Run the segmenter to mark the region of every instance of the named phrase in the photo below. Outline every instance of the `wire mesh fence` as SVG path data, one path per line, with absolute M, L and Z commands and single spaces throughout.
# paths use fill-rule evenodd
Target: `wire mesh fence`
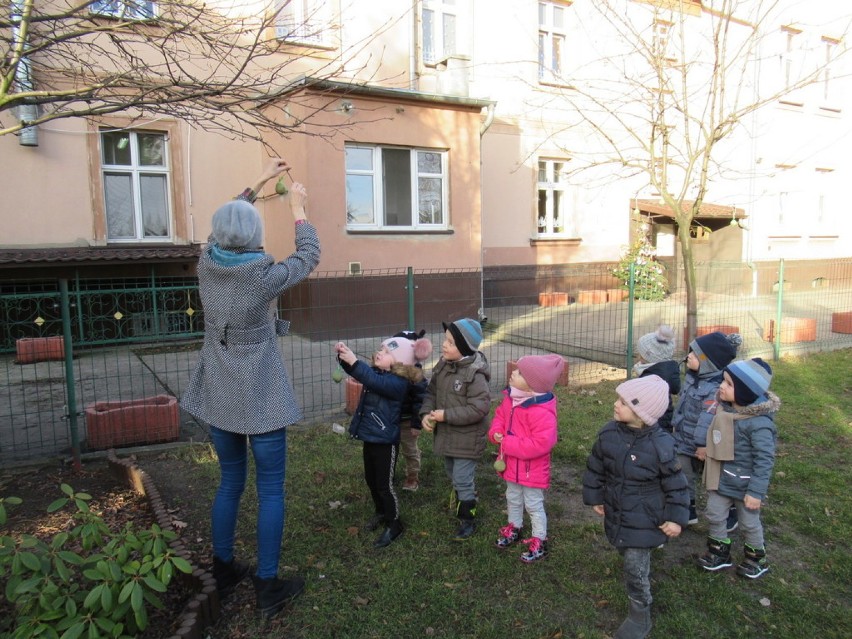
M 343 341 L 368 360 L 383 339 L 403 329 L 424 330 L 435 346 L 426 371 L 438 360 L 445 322 L 465 316 L 480 320 L 485 337 L 481 348 L 491 364 L 491 387 L 495 396 L 504 387 L 515 361 L 525 354 L 558 353 L 568 360 L 568 382 L 580 384 L 627 377 L 632 361 L 633 341 L 662 323 L 672 325 L 678 337 L 678 357 L 682 357 L 687 347 L 685 292 L 675 289 L 663 301 L 639 301 L 612 273 L 612 263 L 539 267 L 414 271 L 404 268 L 364 272 L 356 277 L 342 272 L 321 272 L 284 294 L 279 303 L 280 316 L 291 321 L 291 333 L 278 341 L 308 422 L 345 419 L 344 408 L 352 401 L 350 383 L 334 383 L 334 342 Z M 98 449 L 206 437 L 206 427 L 176 408 L 197 359 L 205 318 L 191 277 L 118 283 L 113 280 L 74 282 L 4 282 L 0 291 L 0 463 L 7 464 Z M 745 340 L 738 355 L 770 357 L 852 346 L 852 260 L 830 261 L 697 264 L 698 334 L 715 330 L 740 333 Z M 670 272 L 671 281 L 682 281 L 682 271 Z

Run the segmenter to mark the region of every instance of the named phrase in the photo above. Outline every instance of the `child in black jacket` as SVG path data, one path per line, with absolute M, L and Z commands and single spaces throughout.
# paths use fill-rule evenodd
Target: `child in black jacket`
M 629 601 L 629 615 L 614 634 L 615 639 L 643 639 L 651 630 L 650 558 L 652 550 L 669 539 L 678 536 L 688 520 L 689 493 L 686 480 L 676 456 L 674 440 L 656 424 L 665 411 L 669 400 L 668 384 L 657 375 L 628 380 L 615 388 L 618 398 L 614 406 L 614 420 L 605 425 L 599 434 L 587 461 L 587 469 L 583 477 L 583 501 L 604 518 L 606 536 L 623 557 L 623 568 Z
M 633 376 L 638 377 L 644 377 L 650 375 L 658 375 L 669 385 L 669 402 L 665 412 L 658 422 L 661 428 L 671 433 L 672 429 L 671 423 L 673 411 L 672 396 L 677 396 L 680 392 L 681 386 L 680 367 L 678 362 L 673 359 L 676 344 L 674 331 L 669 325 L 661 324 L 654 332 L 643 335 L 638 339 L 636 349 L 639 360 L 633 367 Z

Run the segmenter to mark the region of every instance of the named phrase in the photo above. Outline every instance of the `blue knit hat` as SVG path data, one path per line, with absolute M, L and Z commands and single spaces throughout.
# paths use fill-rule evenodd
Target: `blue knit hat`
M 754 358 L 750 360 L 742 360 L 733 362 L 724 369 L 730 375 L 734 390 L 735 403 L 740 406 L 746 406 L 764 398 L 772 380 L 772 371 L 770 365 L 760 358 Z
M 465 357 L 473 355 L 477 350 L 482 341 L 483 337 L 482 329 L 480 323 L 476 320 L 468 318 L 464 318 L 450 323 L 449 324 L 442 322 L 444 330 L 449 330 L 461 355 Z

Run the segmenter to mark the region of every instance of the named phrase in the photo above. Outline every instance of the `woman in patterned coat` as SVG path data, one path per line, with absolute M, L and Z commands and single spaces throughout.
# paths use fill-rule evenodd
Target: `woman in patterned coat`
M 272 616 L 305 588 L 302 578 L 278 579 L 278 570 L 285 512 L 284 491 L 287 446 L 286 427 L 302 419 L 278 344 L 278 336 L 286 334 L 288 322 L 276 320 L 277 299 L 283 292 L 306 279 L 319 263 L 320 247 L 315 228 L 307 221 L 304 206 L 307 196 L 304 186 L 294 182 L 290 191 L 290 204 L 295 223 L 295 252 L 280 263 L 261 249 L 263 230 L 260 215 L 253 205 L 255 194 L 269 180 L 290 169 L 285 159 L 272 159 L 254 187 L 218 209 L 212 219 L 212 234 L 198 264 L 199 291 L 204 311 L 205 327 L 204 345 L 180 405 L 192 415 L 210 425 L 211 438 L 219 460 L 221 479 L 212 507 L 213 573 L 221 596 L 227 596 L 249 572 L 249 565 L 234 559 L 234 541 L 237 515 L 247 476 L 247 448 L 250 444 L 255 464 L 258 501 L 257 534 L 257 568 L 253 576 L 258 609 L 263 616 Z

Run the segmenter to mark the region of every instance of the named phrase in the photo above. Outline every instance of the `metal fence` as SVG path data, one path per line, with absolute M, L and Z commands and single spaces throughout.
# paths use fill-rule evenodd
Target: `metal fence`
M 5 465 L 43 457 L 66 457 L 77 451 L 170 439 L 205 438 L 205 428 L 178 410 L 171 399 L 180 397 L 197 358 L 204 320 L 194 278 L 148 278 L 139 280 L 82 280 L 42 282 L 3 282 L 0 295 L 0 463 Z M 664 321 L 676 329 L 680 356 L 686 344 L 684 292 L 675 289 L 661 302 L 634 300 L 613 276 L 611 264 L 475 270 L 413 271 L 405 268 L 350 274 L 322 272 L 283 295 L 279 304 L 281 316 L 291 320 L 291 334 L 279 340 L 307 420 L 342 419 L 347 385 L 332 382 L 334 341 L 342 340 L 367 359 L 382 339 L 404 328 L 425 329 L 435 348 L 426 370 L 437 360 L 443 335 L 442 322 L 465 316 L 480 319 L 486 336 L 481 348 L 490 361 L 494 394 L 504 387 L 513 362 L 525 354 L 555 352 L 568 359 L 570 383 L 587 383 L 607 378 L 625 379 L 632 357 L 632 342 Z M 699 332 L 716 329 L 741 332 L 745 340 L 739 356 L 771 357 L 852 346 L 852 259 L 817 264 L 810 262 L 719 263 L 698 265 Z M 669 279 L 681 282 L 682 274 L 673 268 Z M 163 431 L 163 422 L 173 422 L 171 430 Z M 116 418 L 111 408 L 122 409 Z

